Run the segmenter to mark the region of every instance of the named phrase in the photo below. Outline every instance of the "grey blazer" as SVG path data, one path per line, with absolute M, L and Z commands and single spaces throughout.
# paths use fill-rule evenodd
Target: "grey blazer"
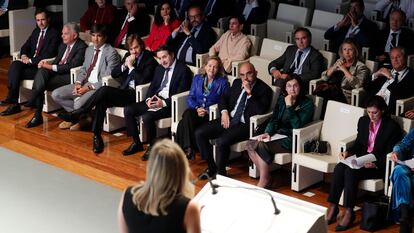
M 101 57 L 100 61 L 98 65 L 98 83 L 94 83 L 93 86 L 97 89 L 102 86 L 102 77 L 111 75 L 111 71 L 118 65 L 120 64 L 120 58 L 116 50 L 109 44 L 105 44 L 101 49 Z M 89 83 L 86 76 L 87 70 L 92 62 L 93 57 L 94 53 L 94 46 L 89 46 L 86 50 L 85 55 L 85 59 L 81 68 L 79 74 L 76 79 L 76 81 L 82 83 L 82 85 L 88 85 Z

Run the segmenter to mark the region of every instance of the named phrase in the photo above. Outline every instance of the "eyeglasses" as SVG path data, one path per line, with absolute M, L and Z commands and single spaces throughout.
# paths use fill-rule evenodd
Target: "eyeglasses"
M 201 14 L 198 14 L 194 15 L 190 15 L 187 17 L 191 20 L 196 18 L 200 18 L 201 16 Z

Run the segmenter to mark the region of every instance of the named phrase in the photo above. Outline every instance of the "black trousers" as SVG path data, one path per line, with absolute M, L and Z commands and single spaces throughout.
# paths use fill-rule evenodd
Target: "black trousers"
M 136 118 L 141 116 L 145 128 L 140 130 L 146 130 L 147 138 L 148 143 L 153 143 L 156 136 L 156 127 L 155 123 L 156 121 L 164 118 L 171 117 L 171 107 L 165 107 L 157 111 L 148 111 L 148 107 L 145 101 L 140 101 L 142 102 L 134 103 L 129 105 L 124 108 L 124 115 L 126 123 L 127 131 L 127 135 L 132 136 L 135 140 L 139 140 L 138 122 Z
M 33 80 L 35 75 L 37 71 L 38 70 L 36 65 L 29 64 L 25 64 L 20 61 L 13 61 L 10 66 L 9 68 L 8 75 L 8 94 L 6 100 L 10 102 L 11 103 L 18 103 L 19 91 L 20 84 L 21 80 Z
M 374 168 L 369 168 L 353 169 L 342 163 L 338 163 L 335 167 L 332 179 L 332 181 L 328 198 L 328 202 L 338 204 L 343 190 L 344 194 L 344 207 L 353 208 L 356 204 L 357 199 L 358 185 L 359 181 L 367 179 L 378 179 L 384 177 L 384 171 Z
M 235 143 L 245 140 L 249 139 L 249 124 L 245 124 L 241 123 L 231 127 L 225 130 L 221 125 L 221 119 L 215 119 L 217 120 L 210 121 L 200 126 L 195 132 L 195 136 L 197 144 L 203 159 L 207 160 L 208 166 L 211 173 L 218 173 L 223 175 L 227 174 L 225 168 L 227 164 L 229 158 L 230 150 L 230 146 Z M 216 161 L 214 162 L 212 147 L 210 143 L 210 139 L 215 139 L 216 151 Z
M 42 109 L 43 104 L 44 100 L 44 91 L 46 90 L 51 91 L 60 87 L 66 85 L 70 84 L 70 73 L 64 74 L 59 74 L 53 71 L 41 68 L 37 70 L 34 80 L 31 96 L 28 103 L 33 103 L 38 109 Z
M 203 117 L 199 117 L 197 113 L 197 110 L 195 109 L 188 108 L 183 114 L 181 119 L 177 127 L 176 140 L 177 144 L 178 144 L 184 149 L 189 148 L 193 149 L 197 149 L 197 146 L 195 136 L 195 129 L 197 128 L 204 123 L 208 122 L 209 119 L 207 115 Z

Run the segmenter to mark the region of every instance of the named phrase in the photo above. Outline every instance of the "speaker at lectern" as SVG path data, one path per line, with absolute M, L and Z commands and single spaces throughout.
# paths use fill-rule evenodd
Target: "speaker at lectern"
M 262 189 L 252 185 L 223 176 L 217 175 L 216 179 L 211 182 L 218 187 L 214 195 L 211 186 L 208 182 L 197 195 L 194 199 L 202 206 L 201 213 L 201 225 L 203 233 L 240 233 L 247 232 L 264 233 L 268 232 L 275 233 L 320 233 L 327 232 L 327 227 L 325 219 L 326 208 L 318 205 L 285 195 L 267 190 Z M 280 212 L 276 214 L 270 196 L 272 196 Z

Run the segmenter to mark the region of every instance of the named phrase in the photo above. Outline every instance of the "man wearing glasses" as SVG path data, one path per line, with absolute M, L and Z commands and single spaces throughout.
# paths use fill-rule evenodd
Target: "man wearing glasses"
M 172 33 L 167 40 L 168 45 L 175 50 L 176 58 L 180 61 L 190 65 L 195 65 L 195 60 L 196 54 L 207 53 L 210 47 L 215 43 L 217 36 L 216 34 L 209 24 L 205 21 L 205 17 L 202 10 L 200 6 L 196 5 L 191 5 L 188 10 L 188 18 L 184 20 L 180 27 L 176 28 Z
M 239 75 L 240 79 L 235 79 L 229 91 L 223 94 L 220 99 L 219 108 L 221 115 L 218 119 L 205 123 L 195 131 L 195 137 L 202 159 L 207 160 L 208 166 L 207 172 L 210 177 L 214 177 L 217 173 L 221 175 L 226 175 L 226 166 L 229 158 L 230 150 L 230 146 L 235 143 L 249 139 L 249 123 L 250 117 L 259 114 L 263 114 L 268 111 L 271 103 L 272 92 L 269 86 L 261 80 L 257 78 L 257 72 L 252 64 L 247 62 L 241 65 Z M 210 142 L 211 138 L 215 140 L 216 150 L 216 159 L 213 158 L 213 148 Z

